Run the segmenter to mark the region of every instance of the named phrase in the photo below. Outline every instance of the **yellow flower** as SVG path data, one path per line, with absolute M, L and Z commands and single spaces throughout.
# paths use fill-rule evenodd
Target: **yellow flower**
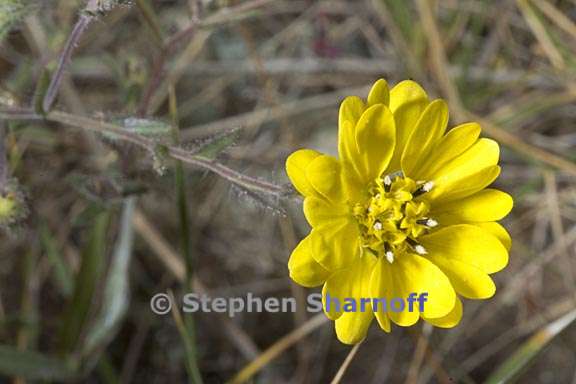
M 14 178 L 8 181 L 7 185 L 0 189 L 0 230 L 4 229 L 8 229 L 25 217 L 27 212 L 25 204 L 24 194 L 18 189 L 18 184 Z
M 0 194 L 0 221 L 7 218 L 12 217 L 16 209 L 16 200 L 8 196 L 5 197 Z
M 288 264 L 291 278 L 301 285 L 308 287 L 323 285 L 323 295 L 342 299 L 383 298 L 407 298 L 410 293 L 429 293 L 422 312 L 419 307 L 399 312 L 379 309 L 374 313 L 369 305 L 365 312 L 336 311 L 333 307 L 325 314 L 335 322 L 337 336 L 343 343 L 354 344 L 363 340 L 374 317 L 383 330 L 390 331 L 391 322 L 401 326 L 412 326 L 420 318 L 438 327 L 448 328 L 456 326 L 462 317 L 461 297 L 472 299 L 486 299 L 495 294 L 495 286 L 490 276 L 507 265 L 511 240 L 505 229 L 496 222 L 508 214 L 513 204 L 512 198 L 504 192 L 487 188 L 499 175 L 499 146 L 495 141 L 479 137 L 481 129 L 477 123 L 468 123 L 457 126 L 447 132 L 448 110 L 444 100 L 430 100 L 424 90 L 414 81 L 402 81 L 390 90 L 382 78 L 374 84 L 365 102 L 357 96 L 347 97 L 340 106 L 338 147 L 339 159 L 308 149 L 301 149 L 290 155 L 286 162 L 287 173 L 295 188 L 304 198 L 304 214 L 312 229 L 293 251 Z

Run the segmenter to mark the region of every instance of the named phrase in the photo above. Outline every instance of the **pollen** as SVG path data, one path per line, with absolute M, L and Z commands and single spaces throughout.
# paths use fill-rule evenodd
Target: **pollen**
M 378 257 L 383 256 L 389 263 L 393 263 L 398 254 L 415 253 L 421 255 L 427 254 L 427 250 L 417 241 L 418 237 L 428 232 L 438 225 L 438 221 L 428 216 L 430 206 L 426 194 L 434 187 L 434 183 L 430 181 L 416 181 L 404 176 L 400 171 L 379 178 L 372 183 L 368 190 L 369 197 L 364 204 L 356 204 L 353 208 L 354 215 L 361 229 L 363 248 L 368 250 Z

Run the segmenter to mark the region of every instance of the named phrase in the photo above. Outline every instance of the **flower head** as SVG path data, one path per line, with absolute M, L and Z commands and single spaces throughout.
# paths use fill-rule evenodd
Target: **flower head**
M 479 137 L 481 129 L 477 123 L 466 123 L 447 130 L 449 109 L 443 100 L 430 101 L 424 90 L 414 81 L 402 81 L 390 90 L 384 80 L 377 80 L 365 101 L 355 96 L 348 97 L 341 103 L 339 116 L 338 159 L 310 149 L 301 149 L 290 155 L 286 163 L 287 173 L 295 188 L 304 198 L 304 213 L 312 229 L 294 250 L 289 261 L 290 277 L 298 283 L 308 287 L 323 285 L 323 295 L 341 299 L 354 298 L 406 298 L 411 294 L 428 293 L 426 305 L 396 312 L 368 306 L 365 311 L 348 312 L 325 307 L 327 316 L 335 322 L 337 336 L 344 343 L 353 344 L 362 341 L 374 317 L 383 330 L 390 331 L 391 322 L 401 326 L 413 326 L 420 318 L 438 327 L 451 328 L 459 323 L 463 310 L 460 298 L 485 299 L 495 294 L 495 286 L 490 276 L 507 265 L 511 240 L 505 229 L 496 222 L 508 214 L 514 204 L 508 194 L 488 187 L 499 175 L 499 147 L 495 141 Z
M 20 190 L 16 181 L 12 178 L 4 188 L 0 188 L 0 229 L 4 228 L 8 228 L 24 218 L 27 214 L 27 210 L 25 204 L 24 194 Z

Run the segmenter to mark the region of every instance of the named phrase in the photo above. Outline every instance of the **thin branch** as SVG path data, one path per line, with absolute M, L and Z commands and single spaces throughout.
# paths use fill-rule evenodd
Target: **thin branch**
M 63 77 L 64 71 L 71 58 L 73 50 L 77 45 L 82 35 L 92 21 L 95 17 L 95 13 L 98 8 L 98 0 L 89 0 L 85 8 L 82 12 L 69 37 L 65 44 L 59 57 L 57 68 L 52 78 L 42 103 L 42 108 L 44 112 L 48 112 L 53 105 L 55 100 Z

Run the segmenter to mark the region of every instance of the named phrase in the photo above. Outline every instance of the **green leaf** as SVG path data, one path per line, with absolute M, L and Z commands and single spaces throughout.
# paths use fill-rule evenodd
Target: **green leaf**
M 51 233 L 46 224 L 43 221 L 40 226 L 40 232 L 41 242 L 50 263 L 53 269 L 56 282 L 60 289 L 60 291 L 65 297 L 69 297 L 72 293 L 74 284 L 72 272 L 64 260 L 60 251 L 58 248 L 56 240 Z
M 490 375 L 485 384 L 493 384 L 508 383 L 517 378 L 520 373 L 531 364 L 539 353 L 557 336 L 576 320 L 576 309 L 572 311 L 542 328 L 534 334 L 525 342 L 502 364 Z
M 0 373 L 6 376 L 21 377 L 29 380 L 58 381 L 70 380 L 76 375 L 78 364 L 73 360 L 64 360 L 51 357 L 35 352 L 25 351 L 21 351 L 9 346 L 0 345 Z
M 82 258 L 79 272 L 76 278 L 75 287 L 72 299 L 68 304 L 65 313 L 61 335 L 61 344 L 62 352 L 68 352 L 73 351 L 79 339 L 83 329 L 93 302 L 93 297 L 104 266 L 105 257 L 106 231 L 108 226 L 109 214 L 107 211 L 103 211 L 95 218 L 88 243 L 82 253 Z
M 47 112 L 43 108 L 42 103 L 48 90 L 50 84 L 51 76 L 49 68 L 44 68 L 41 73 L 38 79 L 35 87 L 34 98 L 34 109 L 37 114 L 44 114 Z
M 128 117 L 126 118 L 113 120 L 112 122 L 120 126 L 128 132 L 139 134 L 143 136 L 154 138 L 169 138 L 172 132 L 172 128 L 170 124 L 160 120 L 149 119 L 133 117 Z M 115 134 L 105 133 L 106 136 L 112 139 L 116 138 Z
M 89 331 L 87 337 L 83 350 L 85 356 L 89 356 L 92 352 L 110 340 L 113 336 L 117 328 L 127 309 L 129 301 L 129 295 L 128 268 L 130 263 L 133 247 L 133 232 L 132 219 L 134 212 L 136 202 L 136 198 L 132 197 L 125 200 L 120 224 L 119 235 L 110 263 L 110 267 L 105 287 L 104 288 L 103 300 L 100 313 L 95 322 Z
M 206 158 L 212 159 L 216 158 L 219 154 L 227 148 L 234 144 L 237 139 L 239 135 L 239 130 L 230 130 L 232 131 L 225 132 L 219 135 L 206 139 L 204 143 L 200 143 L 200 148 L 193 153 Z

